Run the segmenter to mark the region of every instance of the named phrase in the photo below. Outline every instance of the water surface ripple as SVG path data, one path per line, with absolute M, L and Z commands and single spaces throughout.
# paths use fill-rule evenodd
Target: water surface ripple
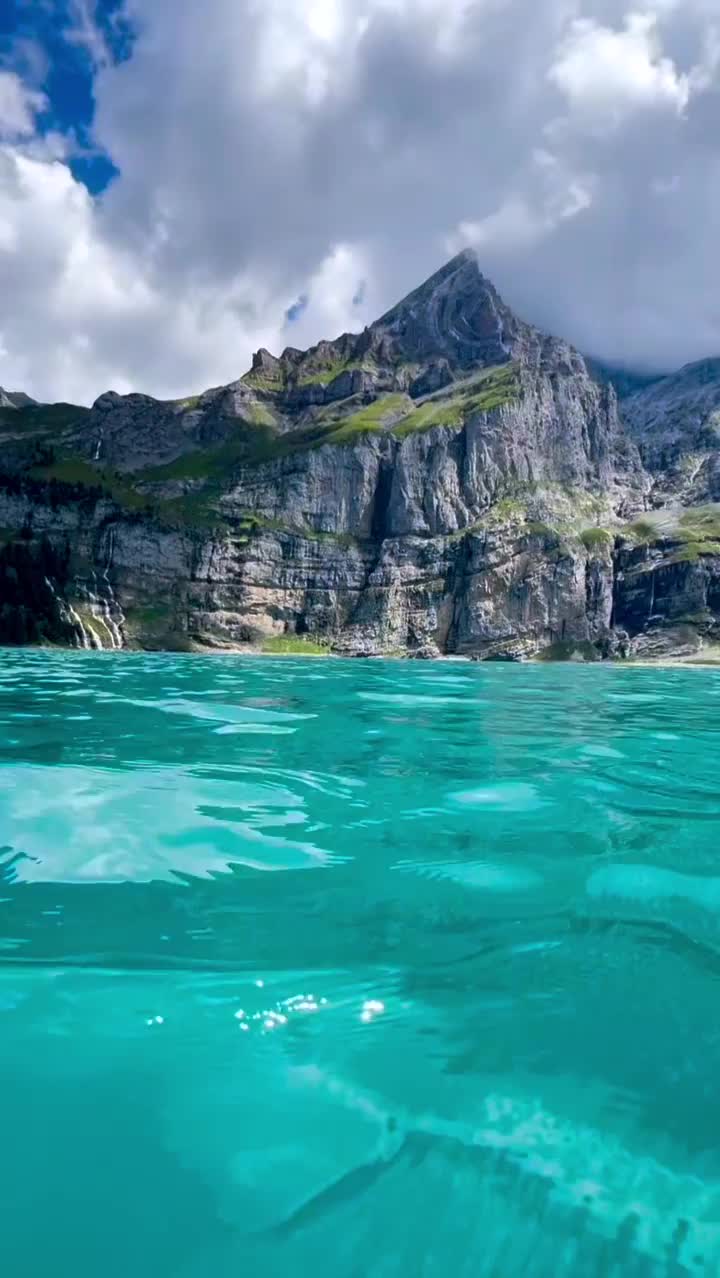
M 3 651 L 0 655 L 0 1056 L 0 1253 L 7 1278 L 128 1278 L 277 1278 L 314 1273 L 345 1278 L 714 1278 L 720 1274 L 720 814 L 717 779 L 720 671 L 600 667 L 552 667 Z

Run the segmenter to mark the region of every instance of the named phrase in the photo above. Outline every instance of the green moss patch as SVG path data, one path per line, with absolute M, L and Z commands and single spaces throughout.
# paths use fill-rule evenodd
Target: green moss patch
M 488 412 L 512 401 L 517 395 L 519 388 L 516 365 L 512 363 L 481 371 L 478 376 L 455 390 L 451 387 L 418 405 L 391 429 L 400 438 L 437 427 L 446 426 L 459 429 L 473 416 L 482 412 Z
M 250 514 L 241 518 L 239 529 L 241 533 L 255 534 L 265 532 L 271 532 L 312 541 L 334 544 L 347 548 L 359 545 L 359 539 L 352 534 L 315 530 L 305 526 L 290 526 L 280 521 Z
M 173 621 L 170 608 L 149 604 L 139 604 L 125 608 L 125 628 L 129 633 L 141 636 L 147 634 L 157 636 L 163 635 L 173 628 Z
M 143 625 L 154 626 L 167 621 L 168 613 L 168 609 L 158 605 L 149 604 L 139 605 L 128 607 L 126 614 L 127 619 L 132 621 L 139 625 Z
M 526 515 L 526 505 L 520 498 L 506 497 L 496 503 L 488 513 L 488 520 L 493 524 L 503 524 L 513 519 L 524 519 Z
M 611 528 L 597 526 L 583 529 L 582 522 L 593 515 L 609 514 L 605 505 L 592 494 L 558 485 L 529 482 L 515 485 L 506 495 L 497 501 L 475 522 L 452 536 L 453 541 L 469 535 L 513 526 L 517 538 L 541 538 L 546 544 L 546 549 L 560 552 L 563 557 L 577 554 L 581 545 L 592 552 L 612 546 L 615 537 Z
M 623 532 L 637 545 L 674 544 L 678 547 L 671 557 L 670 562 L 692 562 L 704 555 L 720 553 L 720 505 L 708 505 L 688 508 L 676 515 L 671 511 L 659 511 L 656 519 L 641 518 L 624 528 Z
M 389 428 L 396 419 L 402 416 L 412 402 L 409 397 L 401 393 L 390 393 L 381 396 L 347 417 L 328 424 L 326 428 L 327 436 L 324 442 L 343 443 L 365 433 L 370 433 Z
M 516 373 L 513 364 L 485 371 L 454 396 L 442 396 L 415 406 L 408 395 L 401 393 L 386 393 L 344 416 L 338 416 L 336 406 L 329 406 L 305 427 L 280 433 L 272 409 L 264 404 L 249 405 L 243 418 L 237 418 L 237 430 L 233 438 L 221 445 L 188 453 L 168 464 L 143 471 L 137 477 L 143 482 L 154 483 L 188 480 L 215 481 L 225 479 L 235 466 L 242 464 L 252 465 L 267 462 L 327 444 L 340 445 L 350 443 L 363 435 L 389 431 L 399 438 L 437 426 L 461 427 L 469 415 L 509 401 L 516 386 Z
M 135 511 L 147 510 L 151 504 L 150 499 L 135 490 L 129 482 L 109 468 L 96 468 L 82 458 L 68 456 L 59 459 L 47 465 L 34 467 L 30 472 L 33 477 L 73 487 L 79 487 L 97 491 L 99 495 L 105 495 L 124 508 Z
M 519 391 L 518 368 L 513 362 L 486 370 L 463 392 L 466 408 L 473 413 L 491 411 L 510 402 L 517 397 Z
M 511 401 L 518 392 L 517 369 L 513 363 L 486 370 L 454 393 L 451 389 L 415 405 L 408 395 L 401 393 L 386 393 L 345 417 L 318 421 L 285 437 L 287 447 L 309 447 L 323 443 L 343 444 L 365 433 L 376 433 L 385 429 L 400 439 L 438 427 L 461 428 L 470 417 L 480 412 L 486 412 Z
M 34 467 L 29 473 L 33 479 L 60 485 L 68 489 L 68 500 L 76 499 L 78 490 L 85 492 L 88 497 L 105 498 L 114 502 L 120 509 L 131 514 L 141 514 L 167 527 L 181 530 L 196 528 L 206 531 L 225 531 L 229 526 L 215 508 L 216 495 L 214 491 L 187 494 L 177 498 L 163 499 L 140 491 L 124 476 L 107 467 L 95 467 L 82 458 L 66 457 L 47 465 Z
M 720 542 L 708 541 L 693 542 L 688 541 L 672 554 L 669 560 L 670 563 L 684 563 L 695 562 L 705 555 L 720 555 Z
M 244 375 L 241 380 L 248 386 L 254 389 L 270 393 L 280 393 L 286 389 L 286 376 L 280 368 L 276 373 L 270 373 L 266 371 L 251 371 Z
M 266 404 L 257 402 L 248 404 L 245 409 L 244 418 L 249 423 L 254 426 L 264 426 L 270 428 L 276 427 L 277 421 L 276 416 Z
M 611 546 L 614 541 L 614 535 L 607 529 L 600 527 L 592 527 L 583 530 L 580 534 L 580 540 L 586 550 L 590 552 L 603 550 Z
M 316 367 L 305 365 L 300 367 L 297 384 L 301 386 L 310 385 L 327 386 L 342 374 L 357 371 L 373 372 L 376 366 L 371 360 L 348 360 L 337 359 L 320 364 Z
M 465 418 L 462 402 L 458 400 L 453 400 L 446 402 L 439 402 L 429 401 L 421 405 L 391 429 L 398 438 L 404 438 L 411 434 L 424 432 L 435 427 L 447 426 L 454 428 L 460 427 L 464 424 Z
M 638 519 L 622 529 L 623 534 L 638 545 L 645 545 L 654 543 L 659 538 L 659 532 L 655 524 L 649 520 L 642 519 Z
M 678 521 L 678 532 L 682 537 L 694 542 L 713 541 L 720 541 L 720 507 L 710 506 L 689 508 L 683 512 Z
M 224 480 L 236 465 L 243 463 L 270 458 L 273 454 L 275 444 L 280 444 L 282 437 L 276 437 L 273 427 L 273 420 L 271 415 L 268 419 L 252 421 L 238 418 L 235 433 L 224 443 L 186 453 L 169 463 L 144 469 L 136 474 L 137 480 L 144 483 L 161 483 L 169 481 L 196 480 Z M 262 414 L 263 406 L 257 405 L 258 417 Z
M 262 652 L 269 655 L 301 655 L 328 656 L 328 645 L 316 641 L 308 637 L 289 634 L 285 635 L 268 637 L 262 641 Z
M 559 537 L 559 531 L 543 521 L 529 521 L 523 531 L 529 536 L 541 538 L 546 541 L 557 541 Z
M 236 467 L 270 462 L 326 444 L 345 444 L 364 434 L 380 430 L 386 417 L 390 416 L 406 403 L 406 396 L 387 395 L 345 418 L 319 419 L 302 428 L 282 433 L 277 430 L 272 414 L 264 415 L 262 404 L 257 406 L 256 420 L 239 419 L 235 435 L 223 444 L 187 453 L 172 462 L 138 472 L 137 479 L 144 483 L 203 480 L 207 482 L 224 482 Z

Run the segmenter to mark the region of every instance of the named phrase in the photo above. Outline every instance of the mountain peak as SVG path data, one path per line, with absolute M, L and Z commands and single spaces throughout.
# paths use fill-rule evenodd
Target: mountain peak
M 503 302 L 491 282 L 482 275 L 475 252 L 466 249 L 454 257 L 371 326 L 371 331 L 393 339 L 405 359 L 423 361 L 432 358 L 444 358 L 451 367 L 461 369 L 474 365 L 486 366 L 504 363 L 513 357 L 516 340 L 528 330 Z
M 333 341 L 321 341 L 305 352 L 288 346 L 278 358 L 262 348 L 253 355 L 252 367 L 241 379 L 244 385 L 261 391 L 288 394 L 295 404 L 325 403 L 358 394 L 390 391 L 407 392 L 414 398 L 429 394 L 473 372 L 540 355 L 549 339 L 517 317 L 480 270 L 476 253 L 468 248 L 457 254 L 360 334 L 345 333 Z
M 390 327 L 398 313 L 417 309 L 426 306 L 439 294 L 446 295 L 454 292 L 470 290 L 482 291 L 488 287 L 494 292 L 492 286 L 481 274 L 477 257 L 474 251 L 466 249 L 445 263 L 436 271 L 380 317 L 371 327 Z
M 0 386 L 0 407 L 5 408 L 16 408 L 27 407 L 37 402 L 23 392 L 11 392 L 6 390 Z

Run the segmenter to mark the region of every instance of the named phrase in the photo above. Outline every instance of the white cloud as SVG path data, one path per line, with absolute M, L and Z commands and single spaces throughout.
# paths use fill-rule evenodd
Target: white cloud
M 46 100 L 43 94 L 30 88 L 13 72 L 6 70 L 0 70 L 0 139 L 18 139 L 30 137 L 35 132 L 35 117 L 45 106 Z
M 357 330 L 377 317 L 369 311 L 365 297 L 372 289 L 368 290 L 368 282 L 373 270 L 362 245 L 339 244 L 326 256 L 308 282 L 306 294 L 311 301 L 311 310 L 303 312 L 303 317 L 291 326 L 286 326 L 285 335 L 288 345 L 303 347 L 312 343 L 318 336 L 318 315 L 322 315 L 323 333 L 331 335 Z M 357 299 L 360 284 L 364 285 L 362 300 L 358 304 Z
M 631 13 L 625 19 L 621 29 L 615 30 L 588 18 L 576 19 L 558 52 L 558 56 L 549 73 L 550 78 L 564 94 L 571 110 L 585 114 L 601 127 L 608 123 L 619 125 L 624 115 L 640 107 L 667 107 L 681 113 L 687 106 L 690 94 L 689 76 L 679 73 L 672 59 L 662 54 L 656 14 L 648 13 Z
M 525 189 L 507 197 L 500 207 L 481 220 L 460 222 L 456 233 L 447 238 L 448 251 L 454 252 L 464 247 L 474 247 L 481 256 L 486 251 L 505 253 L 529 250 L 558 228 L 565 220 L 576 217 L 591 206 L 593 182 L 592 175 L 569 172 L 556 155 L 542 147 L 533 153 L 529 167 L 523 174 Z
M 223 382 L 245 370 L 255 345 L 275 347 L 302 339 L 302 324 L 284 330 L 284 312 L 293 298 L 290 291 L 269 292 L 262 279 L 247 271 L 209 287 L 205 284 L 177 289 L 153 273 L 152 264 L 104 234 L 98 207 L 65 165 L 0 147 L 0 277 L 5 295 L 21 299 L 21 305 L 4 314 L 1 385 L 29 388 L 40 397 L 87 401 L 111 386 L 122 393 L 145 387 L 162 397 Z M 345 244 L 332 249 L 310 281 L 313 308 L 325 331 L 333 332 L 357 318 L 350 304 L 360 274 L 367 269 L 361 255 Z
M 66 166 L 74 141 L 36 136 L 33 122 L 44 103 L 36 88 L 0 72 L 0 292 L 14 301 L 3 313 L 0 382 L 47 397 L 90 399 L 110 386 L 175 396 L 239 376 L 255 347 L 305 344 L 367 323 L 439 264 L 449 248 L 473 242 L 482 254 L 482 267 L 520 312 L 599 355 L 667 365 L 720 350 L 715 211 L 720 203 L 720 48 L 715 0 L 463 0 L 207 0 L 201 7 L 167 0 L 127 0 L 127 15 L 139 30 L 132 57 L 112 67 L 91 0 L 75 0 L 72 38 L 87 47 L 96 70 L 97 138 L 121 172 L 99 201 L 92 199 Z M 287 325 L 284 313 L 302 295 L 309 301 L 295 323 Z

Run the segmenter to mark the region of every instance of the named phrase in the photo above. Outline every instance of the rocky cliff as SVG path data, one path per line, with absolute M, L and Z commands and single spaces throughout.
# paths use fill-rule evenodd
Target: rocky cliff
M 480 272 L 473 254 L 461 254 L 361 334 L 274 356 L 261 349 L 239 381 L 176 402 L 107 392 L 89 409 L 64 404 L 40 405 L 17 393 L 0 395 L 0 640 L 92 646 L 318 648 L 356 654 L 460 654 L 499 659 L 696 652 L 720 630 L 720 448 L 715 432 L 720 409 L 720 361 L 697 365 L 665 380 L 618 378 L 517 318 Z

